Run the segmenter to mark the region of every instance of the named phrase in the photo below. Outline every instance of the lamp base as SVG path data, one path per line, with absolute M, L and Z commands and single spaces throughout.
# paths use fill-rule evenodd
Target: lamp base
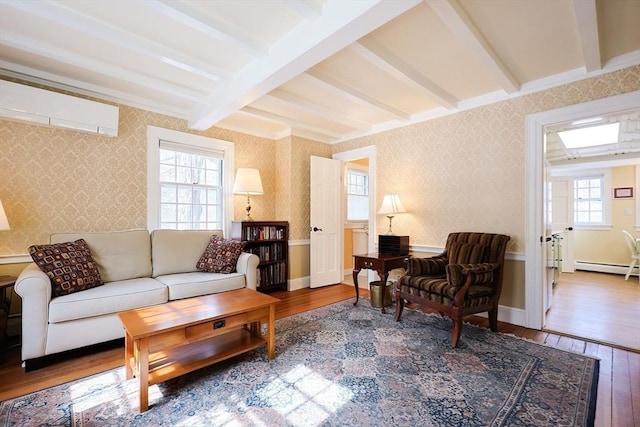
M 389 226 L 388 230 L 386 234 L 389 235 L 394 235 L 394 233 L 392 231 L 392 220 L 394 216 L 392 215 L 387 215 L 387 217 L 389 220 Z
M 250 198 L 248 194 L 247 197 L 247 205 L 245 209 L 246 211 L 246 216 L 245 221 L 253 221 L 253 220 L 250 215 L 251 207 L 250 202 Z

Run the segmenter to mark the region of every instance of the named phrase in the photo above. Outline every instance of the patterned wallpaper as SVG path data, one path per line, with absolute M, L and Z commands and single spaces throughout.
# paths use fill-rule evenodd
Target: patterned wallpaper
M 399 235 L 410 235 L 413 245 L 444 246 L 448 234 L 453 231 L 480 231 L 505 233 L 512 237 L 507 251 L 525 252 L 525 117 L 529 114 L 602 98 L 640 89 L 640 65 L 626 69 L 513 99 L 473 109 L 448 116 L 357 139 L 333 146 L 334 153 L 375 145 L 377 150 L 376 200 L 382 200 L 383 194 L 398 193 L 408 213 L 397 215 L 393 220 L 393 231 Z M 386 232 L 386 218 L 379 216 L 376 225 L 377 234 Z
M 330 157 L 331 153 L 372 145 L 377 145 L 377 199 L 390 192 L 398 192 L 408 213 L 396 216 L 393 221 L 395 234 L 410 234 L 413 245 L 443 246 L 449 232 L 455 230 L 479 230 L 506 233 L 512 236 L 509 251 L 524 252 L 525 154 L 524 118 L 528 114 L 640 89 L 640 65 L 627 69 L 521 97 L 332 146 L 293 136 L 276 141 L 216 128 L 198 134 L 233 142 L 235 146 L 235 167 L 254 167 L 260 169 L 265 195 L 252 197 L 252 217 L 261 220 L 287 219 L 291 224 L 290 239 L 295 240 L 309 239 L 309 159 L 311 155 Z M 151 125 L 190 133 L 185 121 L 121 105 L 119 137 L 111 138 L 0 120 L 0 195 L 13 229 L 0 233 L 0 255 L 25 254 L 28 245 L 46 242 L 52 232 L 117 230 L 146 227 L 146 126 Z M 235 220 L 244 219 L 246 198 L 235 195 Z M 386 232 L 385 218 L 378 218 L 377 233 Z
M 0 198 L 3 202 L 12 230 L 0 233 L 0 256 L 26 254 L 28 245 L 47 242 L 52 232 L 120 230 L 146 227 L 146 134 L 148 125 L 189 132 L 185 121 L 126 106 L 120 106 L 119 137 L 112 138 L 61 129 L 42 127 L 0 120 Z M 275 219 L 276 179 L 275 144 L 272 140 L 215 128 L 198 134 L 235 143 L 235 167 L 255 167 L 260 169 L 265 195 L 252 197 L 252 215 L 257 219 Z M 246 197 L 235 196 L 235 219 L 240 220 L 245 216 Z

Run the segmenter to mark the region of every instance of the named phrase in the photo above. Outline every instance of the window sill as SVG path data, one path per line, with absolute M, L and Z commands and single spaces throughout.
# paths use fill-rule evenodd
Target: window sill
M 603 231 L 610 231 L 613 229 L 613 225 L 609 224 L 593 225 L 588 225 L 585 224 L 581 225 L 574 225 L 574 229 L 577 230 L 584 230 Z

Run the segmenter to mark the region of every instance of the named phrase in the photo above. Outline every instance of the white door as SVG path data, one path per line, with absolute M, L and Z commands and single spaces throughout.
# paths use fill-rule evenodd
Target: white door
M 573 177 L 552 177 L 550 180 L 552 187 L 551 212 L 551 227 L 554 233 L 559 233 L 561 237 L 559 241 L 560 249 L 559 253 L 561 257 L 560 272 L 569 273 L 575 272 L 574 243 L 574 218 Z
M 342 249 L 343 245 L 342 212 L 341 202 L 342 198 L 342 162 L 338 160 L 311 156 L 310 180 L 310 287 L 312 288 L 340 283 L 342 279 Z

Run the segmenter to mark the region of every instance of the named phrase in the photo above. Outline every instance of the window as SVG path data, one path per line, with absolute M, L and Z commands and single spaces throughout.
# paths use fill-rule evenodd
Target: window
M 233 144 L 209 138 L 148 126 L 148 228 L 151 230 L 159 228 L 168 229 L 221 229 L 227 232 L 233 213 L 233 203 L 231 187 L 233 183 Z
M 358 170 L 348 169 L 347 172 L 347 221 L 368 221 L 369 217 L 369 182 L 368 172 Z
M 604 225 L 604 207 L 603 200 L 604 176 L 585 176 L 574 178 L 574 220 L 576 225 Z
M 222 184 L 222 159 L 212 155 L 210 156 L 188 152 L 183 148 L 174 148 L 166 141 L 160 141 L 160 159 L 159 163 L 160 171 L 159 181 L 160 185 L 160 229 L 223 229 L 223 214 L 222 210 L 224 190 Z

